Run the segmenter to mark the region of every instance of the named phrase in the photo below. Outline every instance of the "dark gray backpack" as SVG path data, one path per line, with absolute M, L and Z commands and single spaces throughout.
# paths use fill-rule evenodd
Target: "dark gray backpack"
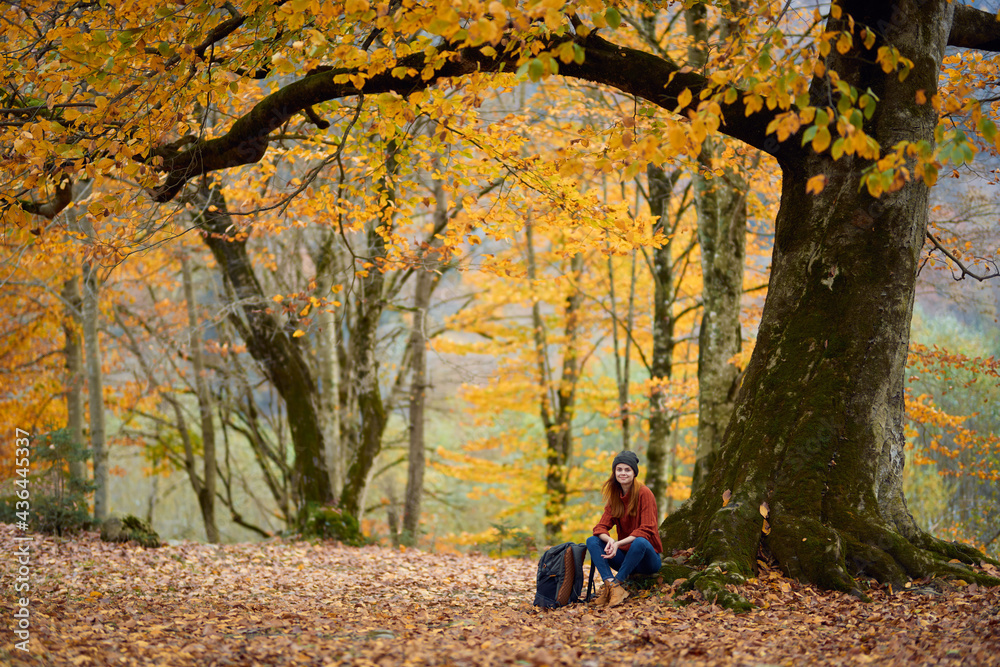
M 589 601 L 593 596 L 595 566 L 591 563 L 589 582 L 586 597 L 581 600 L 583 580 L 583 564 L 587 551 L 586 545 L 569 542 L 552 547 L 544 552 L 538 563 L 535 599 L 533 605 L 545 608 L 556 608 L 572 603 Z

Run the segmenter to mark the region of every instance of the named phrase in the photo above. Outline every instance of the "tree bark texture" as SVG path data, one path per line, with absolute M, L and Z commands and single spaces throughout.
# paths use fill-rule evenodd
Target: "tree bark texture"
M 757 341 L 720 453 L 704 484 L 683 510 L 668 518 L 661 528 L 666 548 L 695 545 L 699 556 L 718 571 L 750 575 L 760 547 L 770 551 L 788 574 L 835 590 L 856 591 L 854 576 L 862 573 L 899 586 L 909 577 L 965 572 L 949 558 L 969 559 L 968 552 L 934 541 L 917 528 L 902 496 L 904 373 L 918 259 L 927 223 L 928 188 L 922 180 L 911 180 L 900 190 L 875 199 L 859 189 L 859 175 L 867 162 L 848 155 L 835 162 L 829 155 L 795 151 L 790 145 L 788 153 L 776 152 L 784 173 L 769 288 Z M 904 139 L 933 142 L 937 116 L 931 105 L 914 105 L 917 89 L 933 96 L 954 8 L 947 0 L 886 4 L 843 2 L 844 17 L 828 29 L 846 30 L 847 15 L 877 30 L 880 43 L 890 42 L 916 65 L 902 83 L 895 72 L 886 74 L 857 47 L 843 55 L 832 51 L 826 66 L 863 91 L 870 86 L 881 101 L 865 130 L 885 147 Z M 806 193 L 806 181 L 819 173 L 827 177 L 827 185 L 819 196 Z M 819 79 L 810 90 L 815 105 L 833 95 Z
M 269 302 L 265 298 L 246 250 L 247 233 L 237 231 L 238 227 L 226 211 L 226 203 L 219 189 L 215 187 L 209 190 L 201 189 L 198 200 L 202 207 L 195 220 L 224 277 L 232 299 L 229 319 L 244 340 L 251 355 L 260 365 L 285 403 L 295 455 L 293 487 L 300 512 L 307 503 L 326 504 L 333 499 L 323 459 L 325 449 L 315 381 L 300 346 L 269 310 Z
M 189 330 L 189 355 L 191 360 L 199 412 L 199 417 L 202 440 L 202 455 L 203 461 L 201 481 L 196 490 L 208 542 L 217 543 L 221 540 L 215 517 L 215 504 L 217 469 L 213 399 L 207 382 L 202 350 L 202 340 L 196 306 L 190 260 L 182 254 L 181 259 L 183 290 L 185 298 Z

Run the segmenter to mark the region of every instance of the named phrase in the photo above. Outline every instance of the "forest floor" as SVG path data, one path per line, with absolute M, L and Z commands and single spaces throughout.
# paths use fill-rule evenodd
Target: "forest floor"
M 742 615 L 705 603 L 693 592 L 688 599 L 674 599 L 670 581 L 653 590 L 635 593 L 621 607 L 599 611 L 581 604 L 553 611 L 533 608 L 535 561 L 435 554 L 378 547 L 351 548 L 321 543 L 272 541 L 258 544 L 210 545 L 190 543 L 153 549 L 101 542 L 94 532 L 67 539 L 33 535 L 34 542 L 15 542 L 21 532 L 1 523 L 3 614 L 0 664 L 17 666 L 58 665 L 214 666 L 219 665 L 582 665 L 762 665 L 845 664 L 1000 665 L 1000 590 L 956 583 L 939 591 L 919 584 L 900 592 L 873 585 L 870 603 L 803 585 L 767 570 L 739 591 L 758 608 Z M 28 597 L 28 652 L 16 648 L 16 599 Z M 30 592 L 16 592 L 18 549 L 29 544 Z

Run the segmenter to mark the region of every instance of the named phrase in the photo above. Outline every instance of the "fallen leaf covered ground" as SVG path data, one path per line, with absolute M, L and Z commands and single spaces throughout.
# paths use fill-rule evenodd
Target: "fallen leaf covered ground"
M 432 554 L 379 547 L 352 548 L 322 543 L 272 541 L 258 544 L 221 545 L 185 544 L 152 549 L 103 542 L 88 532 L 70 540 L 36 535 L 31 545 L 30 652 L 15 649 L 14 622 L 15 579 L 18 568 L 14 527 L 0 524 L 5 619 L 0 665 L 142 665 L 211 667 L 217 665 L 585 665 L 747 665 L 854 664 L 1000 665 L 1000 590 L 958 584 L 938 590 L 925 585 L 897 593 L 877 586 L 870 591 L 873 601 L 866 604 L 846 595 L 819 591 L 769 572 L 739 590 L 759 608 L 741 615 L 697 600 L 674 599 L 668 581 L 653 591 L 638 592 L 618 609 L 598 611 L 580 604 L 554 611 L 532 608 L 536 563 L 530 560 Z

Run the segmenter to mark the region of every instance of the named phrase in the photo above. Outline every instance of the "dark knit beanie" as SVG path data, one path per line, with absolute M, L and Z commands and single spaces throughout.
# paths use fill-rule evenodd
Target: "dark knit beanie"
M 626 450 L 618 454 L 614 459 L 612 465 L 612 474 L 619 464 L 625 464 L 630 466 L 633 470 L 636 476 L 638 476 L 639 470 L 638 466 L 639 462 L 637 455 L 634 452 Z

